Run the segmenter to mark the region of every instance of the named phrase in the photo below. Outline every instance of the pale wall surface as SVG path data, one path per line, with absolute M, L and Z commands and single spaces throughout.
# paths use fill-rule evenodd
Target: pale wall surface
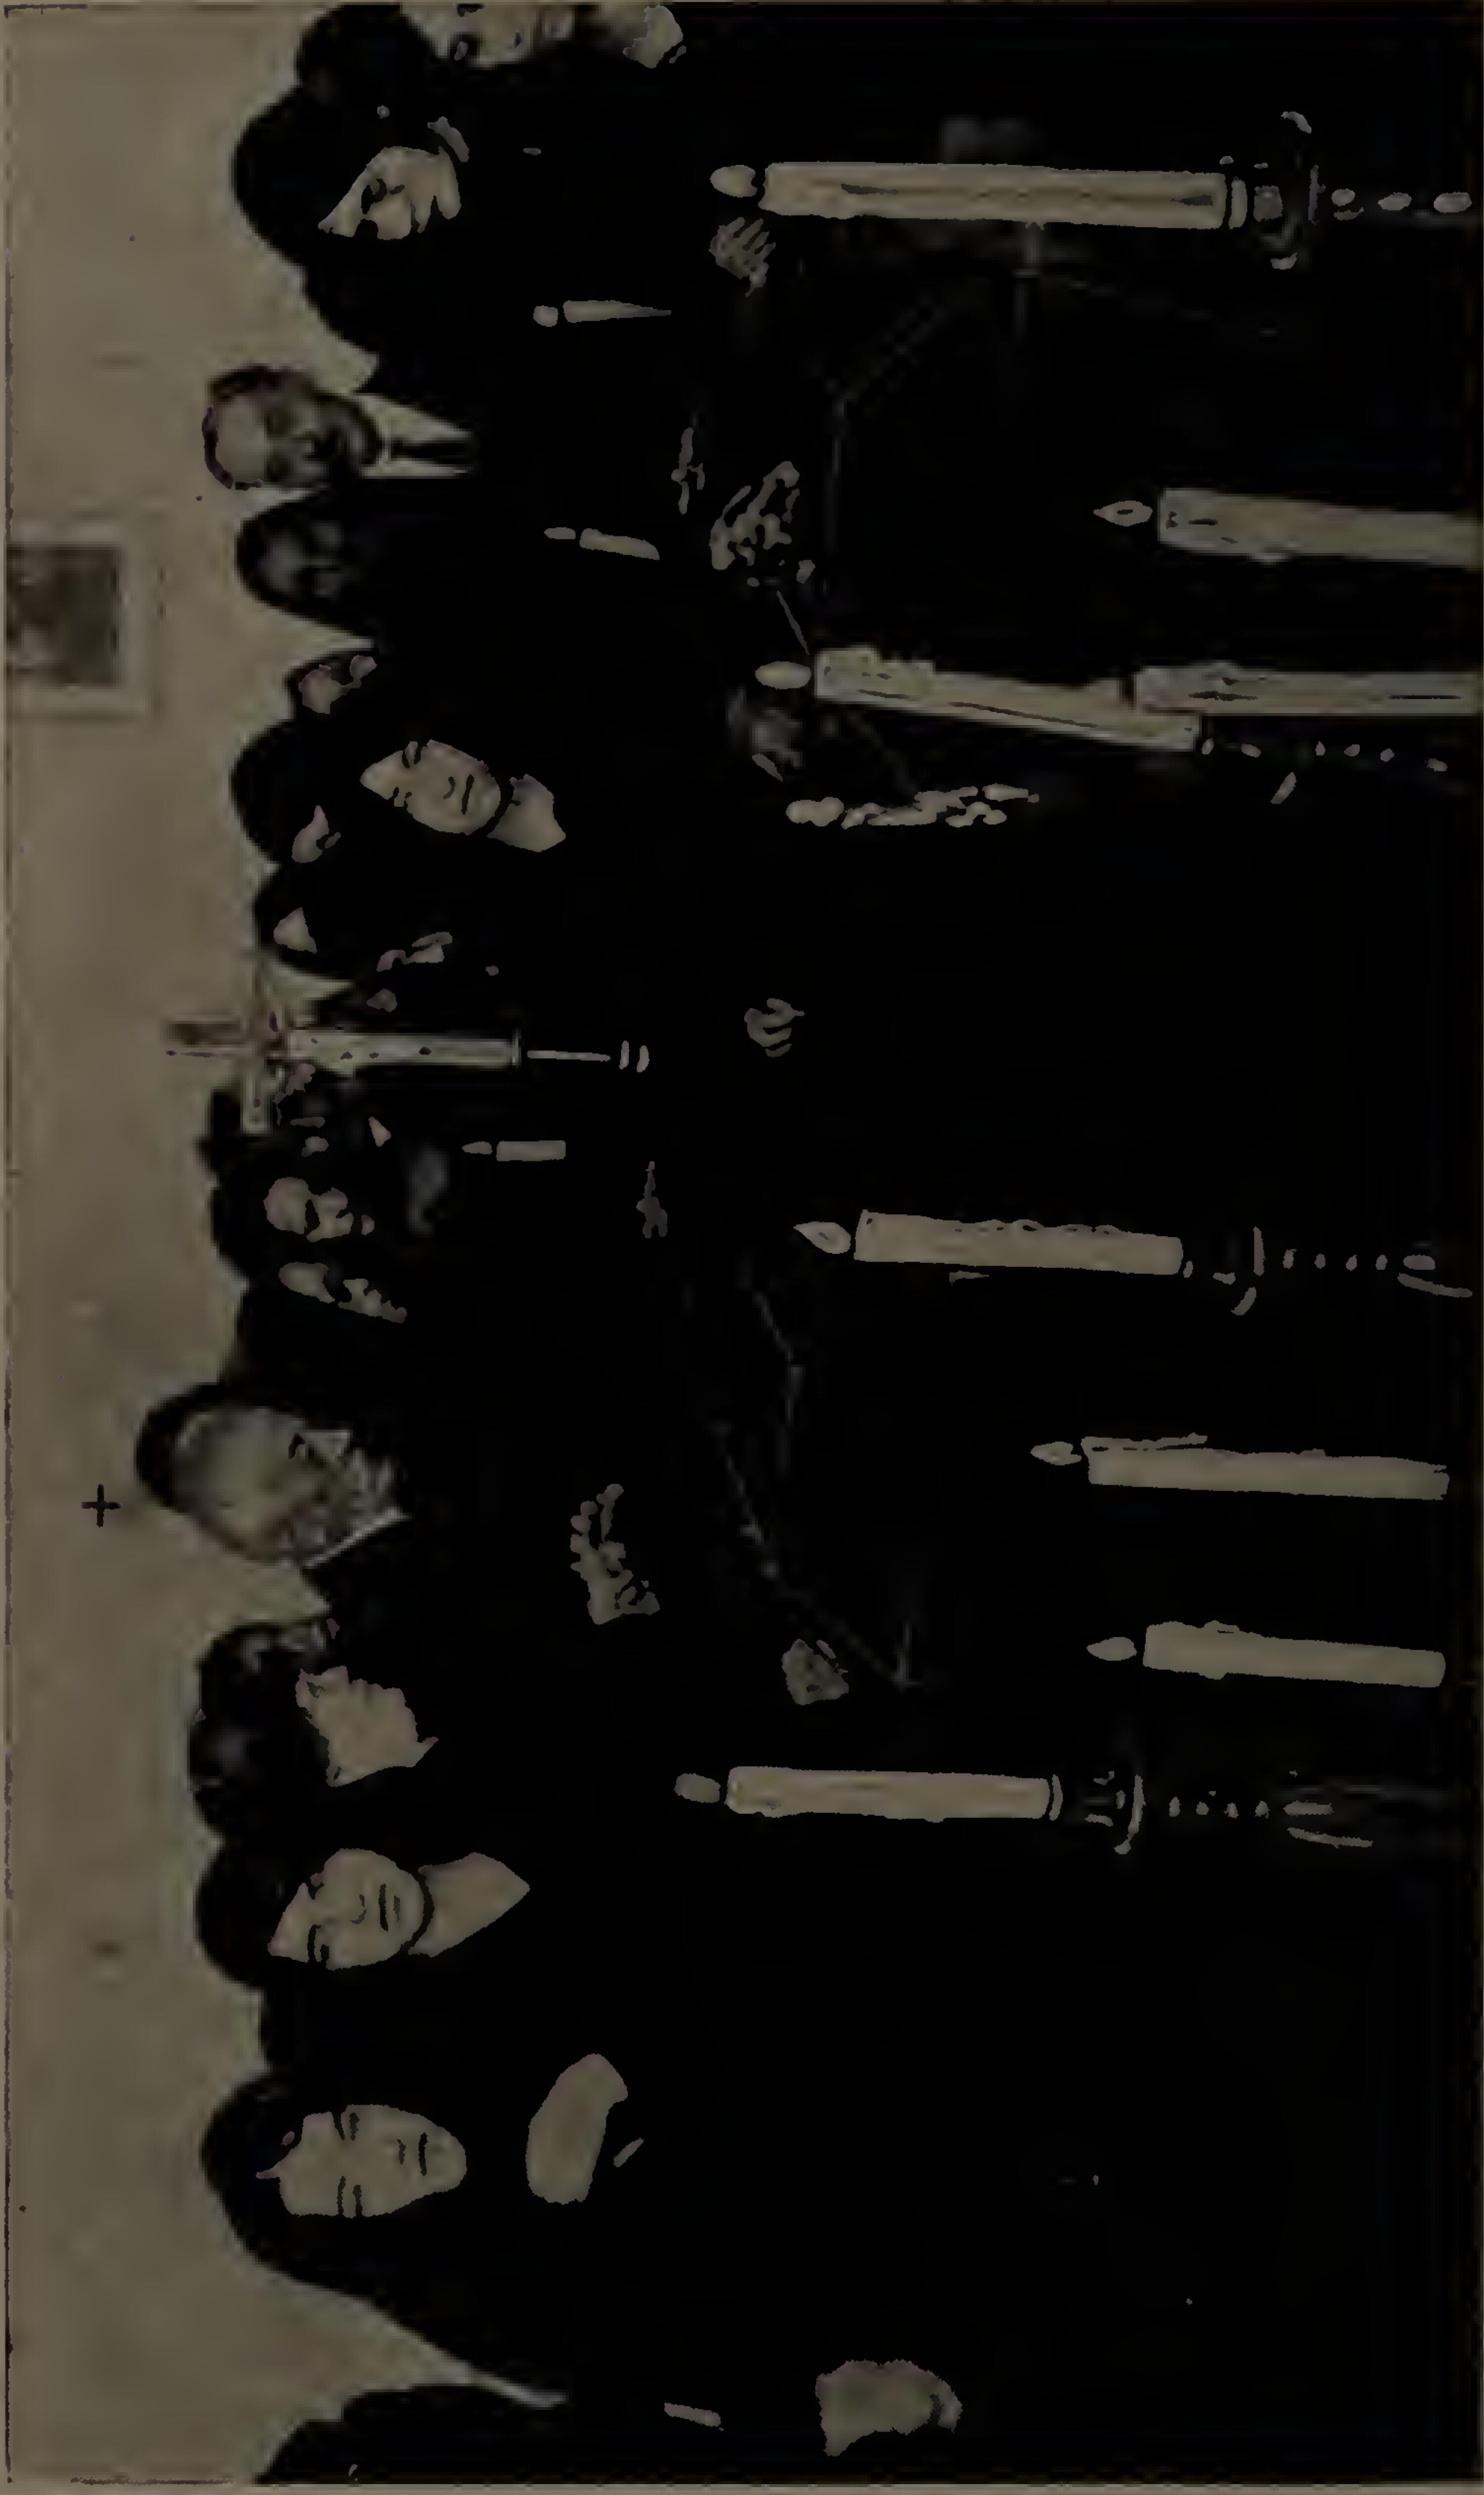
M 154 1398 L 214 1371 L 228 1340 L 234 1290 L 211 1249 L 194 1148 L 212 1069 L 163 1052 L 166 1015 L 237 1002 L 259 861 L 233 824 L 225 775 L 241 743 L 281 712 L 283 670 L 330 639 L 255 603 L 235 582 L 233 530 L 260 495 L 229 497 L 205 476 L 199 446 L 203 377 L 240 360 L 284 358 L 349 380 L 364 367 L 302 310 L 294 279 L 239 220 L 228 185 L 229 151 L 245 119 L 282 88 L 306 9 L 211 4 L 9 13 L 14 508 L 18 518 L 142 522 L 159 570 L 153 710 L 140 720 L 20 721 L 11 734 L 13 1432 L 13 2468 L 28 2476 L 250 2478 L 292 2425 L 366 2387 L 467 2376 L 432 2350 L 353 2303 L 274 2276 L 240 2253 L 200 2174 L 196 2143 L 217 2101 L 256 2066 L 254 2001 L 214 1973 L 192 1938 L 192 1890 L 210 1849 L 183 1781 L 196 1656 L 234 1619 L 307 1609 L 295 1575 L 230 1561 L 130 1486 L 134 1431 Z M 121 1506 L 101 1530 L 80 1506 L 101 1480 Z

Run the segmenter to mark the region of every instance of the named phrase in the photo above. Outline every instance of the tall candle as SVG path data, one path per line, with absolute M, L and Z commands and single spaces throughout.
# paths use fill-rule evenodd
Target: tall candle
M 1085 686 L 1049 685 L 938 668 L 928 662 L 885 660 L 875 648 L 861 644 L 820 652 L 815 665 L 815 694 L 819 700 L 890 710 L 1149 750 L 1192 751 L 1198 732 L 1197 721 L 1142 714 L 1115 680 Z
M 1146 667 L 1134 677 L 1134 699 L 1139 712 L 1159 716 L 1234 711 L 1265 716 L 1441 718 L 1476 716 L 1480 712 L 1484 679 L 1474 670 L 1435 670 L 1369 672 L 1292 671 L 1245 667 L 1219 660 L 1188 665 Z
M 1317 1449 L 1297 1453 L 1233 1452 L 1204 1445 L 1165 1446 L 1115 1439 L 1084 1438 L 1090 1483 L 1097 1486 L 1438 1501 L 1446 1495 L 1449 1478 L 1444 1466 L 1419 1461 L 1379 1457 L 1332 1457 Z
M 1152 1625 L 1146 1633 L 1143 1660 L 1147 1668 L 1187 1672 L 1216 1679 L 1232 1673 L 1273 1678 L 1430 1688 L 1438 1686 L 1445 1675 L 1445 1659 L 1439 1652 L 1264 1636 L 1213 1622 L 1201 1627 L 1171 1621 Z
M 864 1262 L 939 1264 L 959 1267 L 1037 1268 L 1171 1276 L 1180 1271 L 1183 1251 L 1179 1239 L 1075 1225 L 1044 1227 L 1031 1220 L 971 1222 L 914 1215 L 887 1215 L 869 1211 L 861 1213 L 854 1239 L 855 1259 Z
M 1050 1813 L 1053 1786 L 1046 1778 L 956 1772 L 839 1771 L 744 1767 L 729 1771 L 727 1806 L 737 1813 L 774 1817 L 813 1814 L 868 1816 L 934 1823 L 949 1819 L 1005 1818 L 1038 1820 Z
M 1435 512 L 1372 508 L 1190 488 L 1166 489 L 1159 498 L 1158 530 L 1161 541 L 1182 551 L 1243 557 L 1268 563 L 1298 557 L 1402 563 L 1478 570 L 1484 558 L 1484 530 L 1477 519 Z
M 282 1054 L 294 1061 L 313 1064 L 332 1073 L 359 1072 L 373 1065 L 429 1064 L 470 1070 L 502 1071 L 517 1069 L 521 1060 L 520 1038 L 468 1036 L 353 1031 L 318 1026 L 291 1029 L 283 1035 Z
M 843 220 L 865 216 L 936 221 L 949 220 L 1216 231 L 1225 223 L 1230 197 L 1224 173 L 1074 169 L 1015 165 L 784 162 L 768 166 L 760 205 L 765 214 Z

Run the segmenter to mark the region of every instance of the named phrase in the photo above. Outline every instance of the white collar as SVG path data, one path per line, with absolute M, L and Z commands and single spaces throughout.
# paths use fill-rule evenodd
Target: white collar
M 428 441 L 467 443 L 471 440 L 467 429 L 399 401 L 388 399 L 363 387 L 356 387 L 353 394 L 356 401 L 364 408 L 383 436 L 392 441 L 413 438 Z
M 385 1510 L 337 1543 L 300 1563 L 310 1571 L 317 1570 L 372 1536 L 407 1520 L 405 1512 L 393 1505 Z
M 421 1866 L 421 1875 L 433 1902 L 428 1925 L 408 1951 L 410 1956 L 438 1956 L 500 1919 L 530 1893 L 529 1884 L 506 1864 L 477 1852 L 452 1863 Z

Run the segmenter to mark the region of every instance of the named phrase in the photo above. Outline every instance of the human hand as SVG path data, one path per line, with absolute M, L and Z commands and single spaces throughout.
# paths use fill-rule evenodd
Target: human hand
M 757 290 L 765 281 L 774 243 L 761 220 L 748 220 L 740 215 L 719 228 L 711 242 L 709 253 L 718 266 L 745 283 L 750 292 Z
M 780 1057 L 788 1053 L 792 1043 L 787 1028 L 793 1019 L 802 1018 L 802 1010 L 776 997 L 769 997 L 766 1008 L 749 1008 L 743 1017 L 749 1037 L 770 1057 Z
M 961 2404 L 946 2382 L 911 2362 L 898 2359 L 880 2364 L 862 2360 L 850 2361 L 817 2379 L 816 2388 L 827 2454 L 837 2456 L 864 2435 L 885 2431 L 910 2433 L 931 2422 L 952 2429 L 961 2418 Z

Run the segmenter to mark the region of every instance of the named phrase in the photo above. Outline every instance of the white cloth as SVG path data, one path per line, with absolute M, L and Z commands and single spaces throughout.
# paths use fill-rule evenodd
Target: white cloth
M 354 393 L 387 444 L 414 439 L 428 442 L 446 442 L 467 447 L 472 466 L 477 455 L 471 435 L 463 428 L 409 405 L 387 399 L 364 388 L 356 388 Z M 377 464 L 376 475 L 393 477 L 447 477 L 457 472 L 442 462 L 418 459 L 393 450 Z

